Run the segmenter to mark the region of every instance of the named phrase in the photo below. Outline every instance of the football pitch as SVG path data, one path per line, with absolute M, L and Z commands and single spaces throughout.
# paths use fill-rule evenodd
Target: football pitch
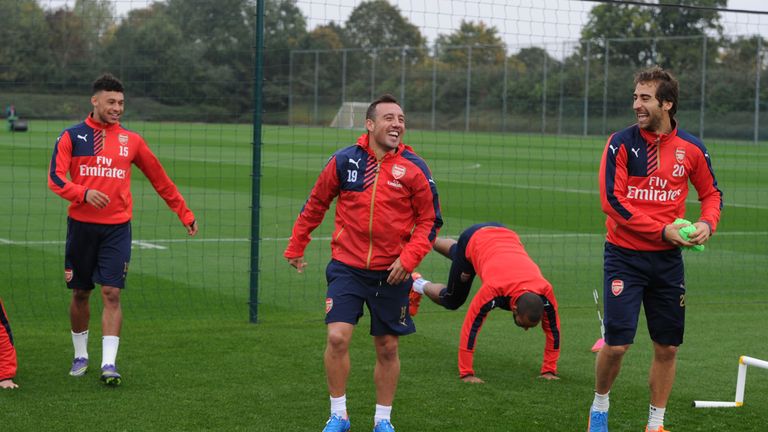
M 10 317 L 19 358 L 18 391 L 0 391 L 2 431 L 120 430 L 143 431 L 320 431 L 329 407 L 323 366 L 325 269 L 333 224 L 332 207 L 307 250 L 308 270 L 299 276 L 281 257 L 294 220 L 326 160 L 337 149 L 352 144 L 360 132 L 335 129 L 265 126 L 260 169 L 252 169 L 252 127 L 243 125 L 126 122 L 126 126 L 142 134 L 184 196 L 200 223 L 200 234 L 191 239 L 139 170 L 133 169 L 133 251 L 127 287 L 122 296 L 124 323 L 117 363 L 125 381 L 120 388 L 105 388 L 99 381 L 101 300 L 92 296 L 90 372 L 80 379 L 67 376 L 72 354 L 68 315 L 69 295 L 62 276 L 67 203 L 46 188 L 46 175 L 55 138 L 71 122 L 36 120 L 25 134 L 0 131 L 0 292 Z M 425 301 L 416 319 L 417 333 L 400 340 L 401 375 L 392 418 L 397 431 L 584 431 L 594 386 L 594 356 L 589 349 L 600 333 L 592 290 L 602 286 L 603 217 L 597 192 L 597 170 L 606 137 L 530 135 L 418 131 L 408 131 L 404 140 L 429 163 L 438 187 L 445 224 L 440 235 L 455 237 L 470 224 L 498 220 L 519 233 L 528 251 L 553 285 L 560 306 L 562 338 L 559 381 L 537 381 L 545 341 L 542 330 L 520 331 L 506 311 L 492 311 L 476 343 L 475 369 L 486 385 L 460 383 L 457 370 L 458 333 L 467 307 L 451 312 Z M 686 252 L 686 336 L 678 357 L 677 375 L 664 425 L 672 431 L 763 430 L 768 422 L 768 370 L 749 369 L 743 408 L 694 410 L 692 400 L 734 400 L 739 355 L 768 360 L 768 312 L 768 149 L 762 144 L 705 139 L 725 202 L 720 226 L 703 253 Z M 634 347 L 629 351 L 611 395 L 610 427 L 615 431 L 644 430 L 648 408 L 647 374 L 652 348 L 642 316 Z M 347 401 L 354 431 L 371 430 L 375 399 L 373 380 L 374 354 L 366 311 L 353 339 Z M 251 207 L 254 194 L 259 200 L 258 285 L 251 286 Z M 449 261 L 430 253 L 418 269 L 429 280 L 445 281 Z M 258 289 L 258 324 L 248 323 L 250 291 Z M 687 218 L 698 217 L 695 189 L 688 201 Z M 258 194 L 251 193 L 254 174 L 262 184 Z

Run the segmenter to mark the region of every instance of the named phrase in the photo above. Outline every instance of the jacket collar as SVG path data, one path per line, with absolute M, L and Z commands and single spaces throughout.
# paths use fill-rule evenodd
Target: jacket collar
M 120 128 L 120 123 L 111 124 L 107 124 L 96 121 L 93 117 L 91 112 L 85 120 L 85 123 L 92 128 L 96 129 L 107 130 L 115 129 Z
M 678 130 L 676 121 L 671 119 L 672 125 L 672 129 L 670 133 L 666 134 L 659 134 L 652 132 L 644 130 L 646 129 L 639 128 L 641 135 L 646 142 L 650 143 L 663 144 L 670 141 L 676 137 Z
M 356 144 L 365 150 L 372 157 L 376 158 L 375 151 L 371 148 L 369 140 L 369 134 L 365 133 L 359 137 Z M 395 150 L 394 152 L 390 152 L 386 153 L 383 159 L 394 157 L 400 154 L 405 150 L 414 151 L 411 147 L 401 142 Z

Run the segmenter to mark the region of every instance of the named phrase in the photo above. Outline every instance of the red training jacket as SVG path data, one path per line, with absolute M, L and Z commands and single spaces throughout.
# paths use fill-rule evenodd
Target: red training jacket
M 685 200 L 688 194 L 689 179 L 697 191 L 701 207 L 700 221 L 706 222 L 714 233 L 718 224 L 723 205 L 722 193 L 718 188 L 708 152 L 700 140 L 675 126 L 671 134 L 659 135 L 643 130 L 636 124 L 610 136 L 603 154 L 599 174 L 599 181 L 602 209 L 606 214 L 607 241 L 615 245 L 633 250 L 648 251 L 668 250 L 676 247 L 662 239 L 663 228 L 678 218 L 685 218 Z
M 13 342 L 13 338 L 8 318 L 1 299 L 0 300 L 0 381 L 14 378 L 17 370 L 17 358 L 15 348 Z
M 378 162 L 368 142 L 368 134 L 359 137 L 357 144 L 337 151 L 329 160 L 315 184 L 295 223 L 284 256 L 289 259 L 303 256 L 306 247 L 311 240 L 310 234 L 322 221 L 333 200 L 337 197 L 334 233 L 331 242 L 332 258 L 355 268 L 377 270 L 386 270 L 399 256 L 402 266 L 409 272 L 413 271 L 431 249 L 442 223 L 437 189 L 428 166 L 410 147 L 401 143 L 394 152 L 389 152 Z
M 194 214 L 190 211 L 176 186 L 168 176 L 161 164 L 140 135 L 124 128 L 119 124 L 101 124 L 89 116 L 84 122 L 63 131 L 55 144 L 49 170 L 48 183 L 49 188 L 63 198 L 71 202 L 68 212 L 71 218 L 81 222 L 104 224 L 118 224 L 128 222 L 132 216 L 132 197 L 130 189 L 131 163 L 136 164 L 150 181 L 156 191 L 176 214 L 184 225 L 190 225 L 195 219 Z M 88 189 L 96 189 L 106 194 L 111 201 L 104 209 L 98 209 L 85 202 L 85 194 Z M 67 172 L 71 179 L 67 180 Z
M 544 311 L 541 323 L 545 336 L 544 355 L 540 373 L 557 373 L 557 364 L 560 354 L 560 323 L 557 303 L 552 286 L 544 277 L 539 268 L 526 252 L 517 234 L 506 227 L 483 227 L 471 236 L 466 249 L 466 257 L 482 281 L 482 285 L 471 301 L 461 330 L 458 359 L 460 377 L 474 375 L 473 362 L 476 340 L 488 313 L 496 307 L 508 310 L 516 303 L 519 296 L 526 292 L 538 294 L 544 302 Z

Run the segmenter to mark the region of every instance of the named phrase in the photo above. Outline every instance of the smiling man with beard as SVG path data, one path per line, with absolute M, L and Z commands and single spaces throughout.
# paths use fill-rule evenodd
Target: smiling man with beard
M 331 203 L 336 199 L 335 228 L 331 241 L 332 259 L 326 268 L 327 290 L 325 305 L 325 320 L 327 327 L 327 341 L 324 359 L 331 410 L 324 432 L 346 432 L 351 428 L 346 406 L 346 385 L 350 367 L 349 347 L 355 325 L 363 314 L 363 304 L 367 305 L 371 316 L 370 333 L 373 337 L 377 360 L 374 372 L 376 391 L 375 432 L 395 431 L 390 421 L 391 411 L 400 372 L 398 345 L 399 337 L 415 332 L 415 326 L 408 311 L 412 272 L 431 249 L 442 223 L 436 185 L 426 164 L 402 139 L 405 132 L 405 114 L 396 99 L 390 95 L 384 95 L 370 104 L 366 114 L 366 133 L 358 138 L 357 143 L 337 151 L 328 161 L 315 184 L 295 223 L 284 256 L 300 274 L 305 267 L 304 252 L 311 239 L 310 234 L 322 221 Z
M 122 126 L 120 122 L 125 106 L 124 86 L 120 80 L 110 74 L 105 74 L 94 80 L 91 101 L 93 109 L 84 121 L 63 131 L 55 143 L 49 168 L 48 185 L 51 190 L 69 202 L 64 263 L 64 278 L 72 296 L 69 310 L 74 356 L 69 374 L 75 377 L 83 377 L 89 366 L 88 344 L 90 311 L 90 297 L 97 284 L 101 285 L 102 308 L 102 352 L 101 379 L 108 385 L 121 385 L 122 377 L 117 371 L 116 364 L 123 318 L 120 299 L 122 291 L 125 287 L 131 255 L 132 219 L 131 169 L 134 164 L 146 175 L 155 190 L 178 217 L 191 237 L 198 233 L 198 225 L 184 198 L 142 136 Z
M 675 377 L 676 353 L 683 340 L 685 313 L 685 282 L 681 247 L 704 244 L 715 231 L 723 205 L 722 193 L 718 188 L 707 149 L 699 139 L 679 128 L 674 117 L 678 107 L 679 84 L 673 76 L 659 67 L 654 67 L 636 74 L 633 107 L 638 123 L 610 136 L 603 153 L 599 175 L 600 193 L 607 231 L 604 255 L 604 310 L 605 344 L 597 355 L 595 393 L 590 413 L 588 431 L 608 432 L 609 392 L 620 371 L 623 357 L 633 342 L 642 303 L 655 353 L 649 374 L 650 398 L 649 416 L 645 431 L 664 432 L 665 410 Z M 685 204 L 689 181 L 694 185 L 701 203 L 701 214 L 687 242 L 678 233 L 683 224 L 673 224 L 677 218 L 685 218 Z

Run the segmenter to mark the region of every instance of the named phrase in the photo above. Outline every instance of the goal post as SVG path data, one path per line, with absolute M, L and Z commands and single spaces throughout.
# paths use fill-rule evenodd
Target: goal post
M 366 102 L 343 102 L 336 114 L 330 125 L 332 127 L 346 129 L 364 129 L 365 127 L 366 111 L 370 103 Z

